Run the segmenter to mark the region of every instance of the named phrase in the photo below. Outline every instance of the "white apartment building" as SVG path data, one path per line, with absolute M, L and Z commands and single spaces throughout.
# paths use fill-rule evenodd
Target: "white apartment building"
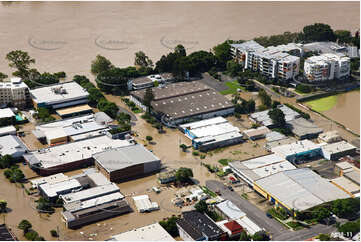
M 337 54 L 327 53 L 328 54 L 323 54 L 319 56 L 312 56 L 305 60 L 304 67 L 304 74 L 310 82 L 316 82 L 329 80 L 336 79 L 342 79 L 348 77 L 350 74 L 350 58 L 341 54 Z
M 16 107 L 25 107 L 28 103 L 30 99 L 30 95 L 28 86 L 19 78 L 15 77 L 17 78 L 11 78 L 10 81 L 6 82 L 0 82 L 0 105 L 4 105 L 11 104 Z
M 300 58 L 297 56 L 289 54 L 292 53 L 299 53 L 296 55 L 302 56 L 303 52 L 302 45 L 300 44 L 291 43 L 286 45 L 272 46 L 266 48 L 252 40 L 239 44 L 231 44 L 233 56 L 239 63 L 243 64 L 245 69 L 250 69 L 254 71 L 258 71 L 264 75 L 271 78 L 290 79 L 294 76 L 298 75 L 299 71 Z

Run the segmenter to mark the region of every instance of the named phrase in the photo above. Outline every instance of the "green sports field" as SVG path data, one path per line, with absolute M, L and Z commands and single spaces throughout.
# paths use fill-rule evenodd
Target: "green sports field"
M 329 110 L 335 106 L 337 102 L 338 96 L 339 95 L 332 95 L 334 96 L 330 96 L 314 100 L 306 102 L 305 103 L 314 110 L 318 112 L 324 112 Z

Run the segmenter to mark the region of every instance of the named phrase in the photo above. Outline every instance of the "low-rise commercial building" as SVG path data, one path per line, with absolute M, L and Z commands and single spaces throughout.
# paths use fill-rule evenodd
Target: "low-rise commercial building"
M 12 125 L 9 126 L 1 127 L 0 128 L 0 136 L 11 135 L 16 135 L 17 133 L 17 132 L 16 128 Z
M 352 145 L 345 141 L 342 141 L 340 142 L 328 144 L 322 146 L 322 152 L 325 159 L 332 160 L 337 160 L 342 157 L 348 155 L 352 155 L 356 153 L 356 147 Z
M 144 176 L 155 172 L 160 170 L 160 166 L 161 162 L 160 159 L 142 145 L 137 143 L 136 145 L 120 147 L 115 149 L 109 149 L 105 151 L 94 154 L 93 157 L 95 160 L 95 165 L 109 180 L 113 182 L 117 182 L 135 178 Z
M 106 241 L 175 241 L 175 239 L 158 223 L 154 223 L 149 225 L 131 230 L 115 235 L 114 235 L 109 239 Z
M 63 195 L 76 191 L 83 189 L 86 186 L 88 186 L 88 184 L 85 185 L 80 183 L 77 179 L 69 179 L 60 182 L 52 183 L 45 183 L 38 185 L 38 187 L 40 194 L 48 199 L 53 200 L 59 196 L 59 195 Z
M 76 202 L 80 202 L 88 200 L 110 194 L 115 193 L 120 191 L 119 187 L 113 183 L 112 183 L 100 186 L 96 186 L 88 189 L 77 192 L 72 193 L 63 195 L 60 195 L 60 197 L 63 201 L 64 206 L 65 205 L 70 204 Z
M 344 191 L 352 197 L 354 197 L 358 194 L 360 193 L 360 186 L 349 179 L 343 176 L 342 176 L 331 180 L 332 183 Z
M 243 133 L 247 138 L 254 141 L 254 140 L 261 139 L 265 138 L 267 134 L 271 132 L 272 131 L 265 126 L 261 126 L 261 127 L 249 129 L 248 130 L 244 130 Z
M 63 108 L 88 103 L 88 99 L 89 93 L 82 87 L 78 83 L 74 82 L 66 82 L 68 83 L 63 83 L 42 87 L 37 88 L 30 90 L 31 98 L 33 99 L 33 103 L 35 108 L 39 108 L 41 107 L 55 109 Z
M 175 169 L 171 169 L 171 170 L 164 171 L 159 173 L 158 174 L 157 176 L 160 183 L 162 184 L 166 184 L 172 182 L 174 182 L 176 179 L 176 171 Z
M 5 136 L 1 136 L 0 139 L 0 156 L 10 155 L 11 156 L 15 158 L 21 158 L 22 160 L 23 155 L 27 153 L 28 151 L 27 147 L 25 145 L 21 140 L 20 138 L 14 135 L 7 135 Z
M 279 146 L 285 145 L 289 144 L 294 143 L 297 141 L 295 138 L 291 137 L 286 137 L 286 138 L 278 140 L 272 141 L 266 143 L 265 148 L 267 151 L 271 152 L 272 148 Z
M 332 131 L 330 131 L 322 133 L 319 135 L 318 140 L 322 143 L 333 143 L 337 142 L 342 141 L 342 137 L 339 135 L 338 131 L 334 130 Z
M 174 83 L 164 86 L 152 88 L 154 98 L 151 104 L 153 114 L 164 122 L 173 125 L 181 124 L 191 119 L 205 119 L 220 116 L 226 116 L 234 113 L 234 105 L 226 98 L 208 86 L 200 82 L 195 81 L 191 82 L 180 82 Z M 145 89 L 133 91 L 130 98 L 136 105 L 145 110 L 147 109 L 143 103 L 144 101 Z
M 249 119 L 255 123 L 271 128 L 273 127 L 273 122 L 268 113 L 269 113 L 270 110 L 264 110 L 266 111 L 256 112 L 251 114 Z M 276 106 L 284 113 L 285 117 L 285 121 L 288 122 L 300 117 L 301 117 L 299 113 L 290 108 L 285 105 L 281 104 L 283 105 Z
M 120 147 L 133 145 L 126 140 L 112 139 L 105 135 L 70 143 L 58 145 L 49 148 L 45 148 L 28 153 L 24 157 L 25 159 L 32 169 L 33 169 L 43 176 L 67 171 L 86 166 L 94 164 L 94 160 L 93 155 L 102 151 Z
M 356 184 L 360 185 L 360 169 L 356 167 L 348 162 L 344 161 L 343 161 L 335 164 L 334 170 L 337 175 L 346 177 L 348 179 Z
M 102 112 L 98 112 L 101 114 L 92 114 L 78 117 L 74 118 L 70 118 L 56 121 L 41 125 L 36 126 L 33 134 L 40 140 L 46 140 L 47 144 L 53 145 L 61 143 L 65 143 L 71 141 L 80 140 L 78 137 L 81 135 L 85 135 L 89 134 L 91 138 L 92 137 L 103 135 L 105 131 L 109 129 L 109 119 L 113 121 L 109 116 Z
M 138 211 L 139 212 L 141 213 L 154 211 L 155 210 L 159 210 L 159 206 L 157 202 L 151 202 L 148 195 L 139 195 L 141 196 L 136 196 L 132 197 L 134 201 L 136 207 Z
M 275 174 L 279 172 L 287 170 L 295 169 L 297 168 L 293 165 L 283 157 L 279 156 L 275 154 L 269 154 L 271 155 L 262 156 L 243 161 L 234 161 L 229 163 L 230 168 L 232 169 L 233 173 L 246 182 L 251 187 L 253 187 L 255 181 L 262 178 Z
M 46 183 L 51 184 L 57 183 L 69 180 L 70 178 L 62 173 L 58 173 L 56 174 L 44 177 L 42 177 L 30 180 L 30 182 L 33 188 L 38 188 L 40 184 L 41 185 Z
M 171 82 L 175 80 L 175 79 L 171 73 L 162 73 L 160 74 L 154 74 L 146 76 L 136 78 L 128 81 L 127 86 L 128 84 L 128 90 L 137 90 L 146 88 L 150 88 L 159 85 L 163 85 L 167 83 L 167 82 Z
M 118 192 L 119 193 L 114 193 L 93 199 L 87 200 L 86 201 L 73 203 L 75 205 L 62 213 L 63 220 L 65 221 L 67 227 L 74 229 L 98 221 L 121 215 L 127 213 L 132 212 L 132 209 L 124 198 L 124 196 Z
M 301 140 L 306 139 L 312 139 L 317 138 L 319 134 L 320 134 L 324 131 L 313 123 L 301 117 L 302 118 L 297 118 L 293 120 L 287 122 L 287 124 L 292 132 L 297 138 Z
M 194 148 L 203 151 L 205 151 L 221 147 L 237 144 L 243 141 L 243 137 L 238 128 L 234 126 L 227 120 L 222 117 L 218 117 L 180 125 L 179 127 L 185 134 L 189 138 L 192 140 L 192 144 Z
M 286 136 L 276 131 L 272 131 L 266 134 L 266 140 L 267 142 L 271 142 L 280 140 L 288 138 Z
M 234 221 L 223 220 L 223 221 L 216 222 L 217 226 L 227 233 L 229 239 L 232 240 L 238 240 L 240 235 L 242 231 L 244 231 L 241 225 L 238 224 L 238 222 Z
M 237 223 L 242 226 L 242 227 L 246 232 L 252 236 L 256 233 L 260 231 L 262 231 L 262 229 L 256 224 L 246 216 L 245 216 L 241 218 L 236 220 Z
M 27 85 L 23 82 L 22 82 L 21 78 L 15 77 L 16 78 L 11 78 L 10 81 L 6 82 L 0 82 L 0 105 L 3 106 L 7 105 L 5 106 L 11 105 L 15 107 L 22 108 L 23 108 L 27 107 L 30 103 L 31 102 L 29 89 Z
M 302 211 L 320 204 L 338 199 L 342 199 L 351 197 L 347 193 L 337 187 L 308 168 L 304 168 L 300 169 L 294 169 L 280 172 L 257 180 L 254 185 L 254 189 L 260 194 L 270 201 L 275 203 L 276 206 L 280 206 L 284 208 L 293 215 L 293 211 Z
M 306 140 L 297 141 L 293 143 L 274 147 L 271 150 L 272 152 L 281 157 L 293 163 L 299 164 L 318 157 L 322 157 L 323 156 L 320 143 L 319 145 L 311 141 L 306 139 Z
M 334 54 L 328 53 L 326 54 L 322 54 L 319 56 L 313 56 L 306 59 L 304 65 L 304 74 L 308 81 L 313 82 L 317 82 L 336 79 L 342 79 L 347 78 L 350 74 L 350 58 L 342 54 Z
M 191 240 L 197 241 L 201 240 L 212 241 L 219 240 L 223 240 L 226 238 L 227 234 L 216 225 L 208 216 L 196 211 L 182 212 L 182 218 L 177 220 L 176 224 L 179 231 L 179 234 L 182 239 L 186 241 Z
M 243 217 L 247 215 L 238 207 L 235 204 L 228 200 L 226 200 L 222 202 L 215 205 L 215 210 L 219 215 L 228 220 L 235 220 Z

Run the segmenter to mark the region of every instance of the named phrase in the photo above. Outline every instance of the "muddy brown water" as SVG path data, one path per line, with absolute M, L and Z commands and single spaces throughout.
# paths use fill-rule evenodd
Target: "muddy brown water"
M 332 119 L 344 125 L 356 133 L 360 135 L 360 91 L 350 91 L 352 92 L 343 93 L 338 96 L 336 105 L 329 110 L 322 113 Z
M 120 2 L 1 2 L 0 7 L 0 27 L 1 31 L 0 40 L 0 71 L 10 75 L 12 71 L 4 59 L 7 52 L 17 49 L 28 51 L 30 55 L 36 59 L 35 67 L 42 72 L 64 71 L 71 77 L 76 74 L 84 74 L 89 75 L 90 64 L 97 54 L 103 55 L 111 60 L 117 66 L 125 66 L 134 64 L 134 52 L 142 50 L 155 61 L 168 52 L 178 44 L 183 44 L 189 52 L 202 49 L 207 50 L 228 38 L 233 39 L 250 39 L 255 37 L 282 33 L 286 31 L 300 31 L 303 26 L 317 22 L 328 23 L 335 29 L 348 29 L 352 31 L 359 29 L 360 15 L 360 6 L 358 2 Z

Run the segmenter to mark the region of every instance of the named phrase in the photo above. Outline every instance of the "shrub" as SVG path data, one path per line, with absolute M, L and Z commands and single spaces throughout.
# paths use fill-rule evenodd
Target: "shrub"
M 146 136 L 146 140 L 150 142 L 151 141 L 153 140 L 153 137 L 151 136 Z
M 50 230 L 50 233 L 52 237 L 59 237 L 58 232 L 55 230 Z

